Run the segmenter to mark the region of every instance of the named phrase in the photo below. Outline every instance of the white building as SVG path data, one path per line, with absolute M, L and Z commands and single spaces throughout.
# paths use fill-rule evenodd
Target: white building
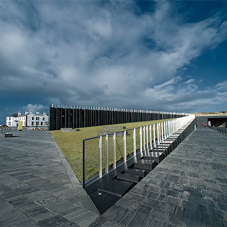
M 34 113 L 36 114 L 31 113 L 31 110 L 30 112 L 27 116 L 27 126 L 47 126 L 48 124 L 49 118 L 50 117 L 46 115 L 46 112 L 43 112 L 43 114 L 39 114 L 39 112 Z
M 46 112 L 43 112 L 43 114 L 41 114 L 38 112 L 34 113 L 26 111 L 25 114 L 21 114 L 20 110 L 18 113 L 19 114 L 13 114 L 9 116 L 6 117 L 6 125 L 10 127 L 16 127 L 18 126 L 18 122 L 20 121 L 24 122 L 21 124 L 24 126 L 30 127 L 39 126 L 47 126 L 48 124 L 49 118 L 50 117 L 46 115 Z

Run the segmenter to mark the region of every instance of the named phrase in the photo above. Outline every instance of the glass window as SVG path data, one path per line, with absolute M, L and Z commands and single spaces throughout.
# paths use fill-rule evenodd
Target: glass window
M 32 117 L 32 120 L 34 120 L 34 117 Z
M 39 120 L 39 117 L 36 117 L 36 120 Z
M 32 122 L 32 125 L 34 125 L 34 122 Z

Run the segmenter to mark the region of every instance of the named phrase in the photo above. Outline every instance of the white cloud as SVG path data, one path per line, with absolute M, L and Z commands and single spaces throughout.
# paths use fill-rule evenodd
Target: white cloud
M 216 86 L 215 86 L 217 90 L 221 92 L 222 91 L 227 91 L 227 80 L 224 81 L 220 83 L 216 84 Z
M 37 112 L 37 111 L 41 113 L 41 112 L 46 111 L 50 108 L 48 106 L 44 106 L 40 104 L 29 104 L 26 106 L 22 106 L 21 109 L 18 110 L 25 111 L 29 111 L 31 110 L 33 112 Z
M 194 79 L 190 79 L 185 82 L 183 83 L 188 84 L 193 83 L 195 80 Z
M 182 23 L 179 19 L 171 16 L 171 3 L 158 2 L 158 6 L 153 14 L 135 14 L 136 6 L 134 1 L 118 2 L 113 1 L 102 3 L 95 1 L 89 2 L 89 8 L 86 3 L 79 1 L 51 1 L 47 3 L 41 2 L 30 3 L 34 12 L 33 17 L 29 16 L 29 10 L 22 10 L 13 2 L 0 3 L 4 13 L 0 20 L 0 60 L 5 61 L 2 67 L 0 91 L 4 93 L 14 90 L 15 94 L 29 95 L 33 96 L 40 95 L 44 97 L 47 103 L 54 102 L 90 105 L 148 109 L 159 109 L 161 103 L 165 109 L 171 110 L 173 101 L 177 103 L 180 112 L 186 102 L 189 109 L 193 108 L 200 99 L 196 96 L 207 93 L 216 97 L 208 99 L 210 103 L 214 100 L 219 100 L 221 89 L 226 85 L 218 84 L 215 88 L 219 92 L 213 93 L 209 90 L 201 90 L 194 79 L 190 79 L 184 82 L 184 78 L 177 77 L 179 70 L 186 71 L 191 61 L 197 57 L 206 49 L 214 48 L 226 38 L 226 21 L 218 26 L 219 17 L 214 17 L 195 23 Z

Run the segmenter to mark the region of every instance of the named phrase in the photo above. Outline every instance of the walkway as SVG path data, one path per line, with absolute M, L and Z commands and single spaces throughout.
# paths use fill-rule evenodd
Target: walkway
M 95 220 L 99 215 L 97 210 L 78 181 L 51 135 L 49 131 L 24 131 L 20 132 L 13 132 L 14 137 L 10 138 L 0 138 L 0 226 L 60 226 L 87 226 Z
M 0 138 L 0 226 L 89 226 L 126 226 L 217 226 L 227 226 L 227 158 L 226 154 L 227 148 L 227 137 L 209 128 L 199 128 L 187 138 L 166 158 L 127 194 L 101 216 L 100 216 L 90 199 L 82 188 L 49 132 L 41 131 L 34 131 L 12 132 L 17 137 L 9 138 Z
M 188 226 L 192 227 L 201 226 L 227 226 L 227 141 L 227 137 L 214 130 L 207 128 L 199 128 L 188 137 L 165 159 L 128 193 L 94 222 L 90 227 L 101 226 L 162 226 Z

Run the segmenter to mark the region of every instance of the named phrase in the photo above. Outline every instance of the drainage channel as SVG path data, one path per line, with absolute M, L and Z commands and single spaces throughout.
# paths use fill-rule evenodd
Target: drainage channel
M 138 183 L 151 171 L 166 157 L 193 131 L 194 127 L 189 127 L 192 123 L 184 126 L 178 130 L 165 140 L 154 148 L 148 152 L 145 151 L 141 154 L 139 150 L 137 152 L 137 156 L 129 157 L 126 163 L 119 164 L 116 169 L 112 170 L 107 174 L 100 178 L 86 185 L 85 189 L 88 194 L 99 211 L 101 215 L 102 214 L 134 187 Z M 185 129 L 190 128 L 189 131 Z

